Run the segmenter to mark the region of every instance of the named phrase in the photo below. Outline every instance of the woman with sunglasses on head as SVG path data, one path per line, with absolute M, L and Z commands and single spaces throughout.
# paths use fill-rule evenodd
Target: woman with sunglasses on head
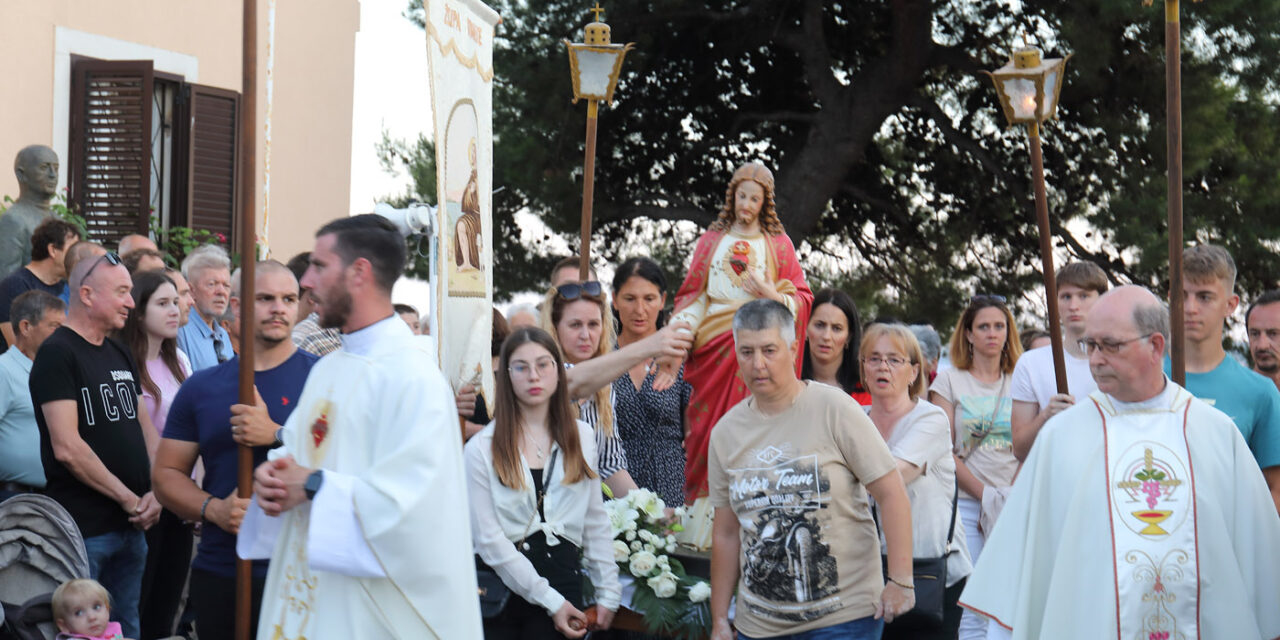
M 859 350 L 861 369 L 871 400 L 868 413 L 895 458 L 911 503 L 913 557 L 920 559 L 945 557 L 946 583 L 942 601 L 944 620 L 936 621 L 912 614 L 898 618 L 884 627 L 883 638 L 924 639 L 956 638 L 962 612 L 957 603 L 967 577 L 972 570 L 964 535 L 953 515 L 956 486 L 956 464 L 953 456 L 948 415 L 922 397 L 927 390 L 927 377 L 922 350 L 912 331 L 902 324 L 875 324 L 868 328 Z
M 812 295 L 791 243 L 775 211 L 773 174 L 762 164 L 754 162 L 741 165 L 731 177 L 720 214 L 698 241 L 689 270 L 676 296 L 674 321 L 685 321 L 695 329 L 694 348 L 687 361 L 684 376 L 693 388 L 687 420 L 686 456 L 686 502 L 698 499 L 694 515 L 702 520 L 690 535 L 699 546 L 710 543 L 710 510 L 707 501 L 707 450 L 712 427 L 728 410 L 749 395 L 734 358 L 724 356 L 733 352 L 732 316 L 743 303 L 766 297 L 784 304 L 795 315 L 798 354 L 802 354 Z M 795 364 L 800 373 L 800 357 Z
M 957 481 L 961 490 L 958 502 L 959 516 L 964 526 L 967 545 L 974 563 L 978 561 L 985 537 L 1016 474 L 1018 463 L 1013 453 L 1010 417 L 1012 406 L 1010 393 L 1011 375 L 1022 350 L 1013 316 L 1006 306 L 1004 296 L 978 295 L 972 298 L 957 323 L 948 346 L 952 368 L 940 371 L 930 388 L 929 400 L 947 412 L 953 433 Z M 986 638 L 986 620 L 966 610 L 961 623 L 960 639 Z
M 191 374 L 191 364 L 177 346 L 177 336 L 181 318 L 179 298 L 175 282 L 161 271 L 142 271 L 133 275 L 132 295 L 134 302 L 120 336 L 139 364 L 138 370 L 143 404 L 155 427 L 158 436 L 162 435 L 169 409 L 181 385 Z M 172 633 L 189 567 L 194 535 L 190 527 L 171 511 L 163 509 L 156 524 L 146 531 L 148 551 L 143 577 L 140 604 L 140 621 L 143 637 L 167 637 Z
M 682 370 L 676 373 L 674 384 L 664 389 L 658 383 L 659 374 L 651 358 L 637 363 L 613 382 L 617 431 L 627 453 L 628 471 L 637 485 L 656 492 L 670 508 L 684 504 L 685 436 L 685 415 L 692 388 L 683 378 Z M 633 257 L 623 262 L 614 273 L 612 303 L 620 328 L 616 343 L 623 349 L 656 334 L 662 327 L 666 295 L 666 278 L 660 266 L 648 257 Z
M 871 404 L 871 398 L 861 381 L 857 359 L 853 352 L 861 342 L 861 327 L 859 313 L 851 297 L 842 291 L 826 288 L 814 294 L 812 311 L 806 331 L 807 347 L 804 351 L 801 378 L 812 380 L 841 388 L 863 406 Z
M 549 334 L 531 326 L 515 330 L 504 343 L 500 354 L 493 421 L 465 444 L 465 456 L 473 542 L 479 559 L 495 572 L 512 594 L 497 616 L 483 620 L 486 639 L 582 638 L 588 630 L 588 617 L 581 611 L 583 556 L 595 593 L 595 628 L 608 628 L 621 598 L 610 528 L 594 466 L 595 450 L 592 428 L 574 417 L 558 347 Z

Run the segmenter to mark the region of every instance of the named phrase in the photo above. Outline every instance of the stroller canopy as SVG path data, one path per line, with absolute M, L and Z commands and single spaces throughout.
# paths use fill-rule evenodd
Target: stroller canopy
M 36 494 L 21 494 L 0 503 L 0 601 L 20 605 L 35 596 L 50 593 L 67 580 L 90 577 L 89 565 L 82 537 L 77 526 L 65 509 L 51 498 Z

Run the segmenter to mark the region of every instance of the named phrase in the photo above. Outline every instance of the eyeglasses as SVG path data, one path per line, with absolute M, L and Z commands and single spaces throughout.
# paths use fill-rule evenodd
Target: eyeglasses
M 1149 333 L 1133 338 L 1119 341 L 1105 340 L 1099 341 L 1091 339 L 1085 339 L 1077 341 L 1079 346 L 1087 355 L 1092 355 L 1096 350 L 1101 349 L 1104 354 L 1115 354 L 1119 352 L 1121 348 L 1130 343 L 1150 337 L 1153 333 Z
M 969 301 L 970 305 L 981 303 L 994 303 L 1002 305 L 1006 304 L 1007 298 L 1004 296 L 996 294 L 978 294 L 971 297 Z
M 539 376 L 548 375 L 553 371 L 556 365 L 555 360 L 551 358 L 542 358 L 532 365 L 526 362 L 520 361 L 511 364 L 507 371 L 514 376 L 522 377 L 528 377 L 535 369 Z
M 877 356 L 870 356 L 872 357 L 862 358 L 862 362 L 869 368 L 877 368 L 886 363 L 891 369 L 896 369 L 908 363 L 906 359 L 896 356 L 883 357 Z
M 82 282 L 87 281 L 89 277 L 101 262 L 106 261 L 112 266 L 117 266 L 122 263 L 119 255 L 114 252 L 107 252 L 107 253 L 99 257 L 93 264 L 85 274 L 81 281 Z
M 223 353 L 224 342 L 214 334 L 213 339 L 213 345 L 218 364 L 225 363 L 228 359 Z
M 576 300 L 584 296 L 595 297 L 602 296 L 603 290 L 600 282 L 596 281 L 589 281 L 583 283 L 571 282 L 560 285 L 556 288 L 558 296 L 567 301 L 571 301 Z

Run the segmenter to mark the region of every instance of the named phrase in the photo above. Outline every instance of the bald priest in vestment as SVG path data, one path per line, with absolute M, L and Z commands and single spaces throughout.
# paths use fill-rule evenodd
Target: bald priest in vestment
M 1099 390 L 1051 419 L 1040 432 L 959 603 L 992 619 L 990 638 L 1154 640 L 1280 638 L 1280 522 L 1258 466 L 1231 420 L 1164 376 L 1161 367 L 1168 335 L 1168 314 L 1163 304 L 1144 288 L 1129 286 L 1113 290 L 1097 302 L 1087 319 L 1086 348 Z

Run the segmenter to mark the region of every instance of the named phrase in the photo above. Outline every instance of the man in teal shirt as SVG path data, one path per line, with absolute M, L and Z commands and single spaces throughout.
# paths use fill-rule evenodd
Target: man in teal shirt
M 1186 388 L 1193 394 L 1229 416 L 1241 432 L 1262 471 L 1278 511 L 1280 511 L 1280 392 L 1270 380 L 1247 368 L 1224 351 L 1223 332 L 1225 323 L 1239 305 L 1239 296 L 1234 294 L 1236 268 L 1233 259 L 1225 249 L 1214 245 L 1202 244 L 1186 250 L 1183 255 Z M 1169 372 L 1170 364 L 1166 358 L 1164 371 Z
M 55 295 L 39 290 L 24 292 L 14 299 L 10 311 L 15 337 L 13 346 L 0 356 L 0 499 L 9 494 L 38 490 L 45 486 L 45 477 L 40 452 L 39 434 L 29 387 L 29 378 L 33 360 L 40 345 L 61 325 L 65 315 L 65 305 Z

